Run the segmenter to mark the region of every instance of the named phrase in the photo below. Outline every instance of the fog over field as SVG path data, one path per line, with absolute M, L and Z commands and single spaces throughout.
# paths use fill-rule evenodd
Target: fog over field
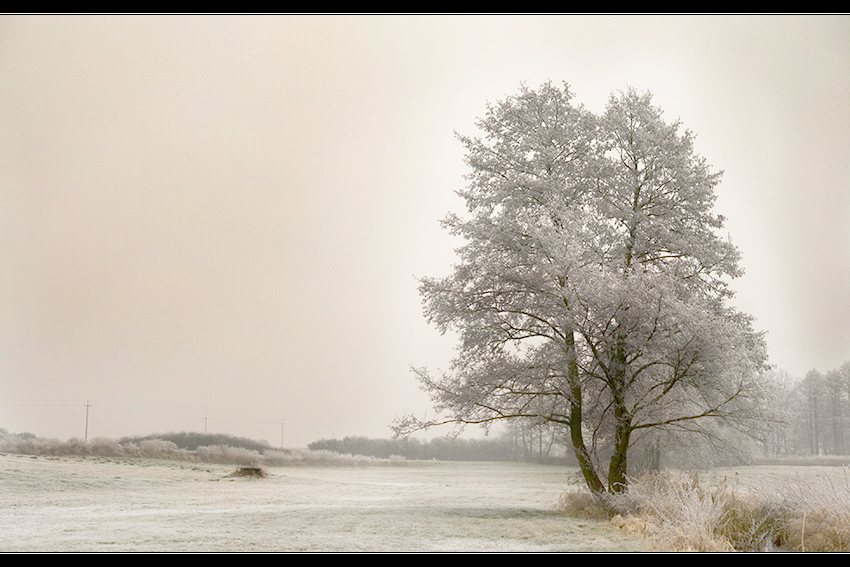
M 607 522 L 567 518 L 554 510 L 557 501 L 576 469 L 538 465 L 478 463 L 453 463 L 352 467 L 270 467 L 265 479 L 233 478 L 233 466 L 159 461 L 59 458 L 0 455 L 0 551 L 9 552 L 497 552 L 636 551 L 642 549 L 638 539 L 619 532 Z
M 620 502 L 624 512 L 609 520 L 566 505 L 572 496 L 589 496 L 580 483 L 578 468 L 524 463 L 386 462 L 266 466 L 263 479 L 235 475 L 233 466 L 206 462 L 112 457 L 44 456 L 0 454 L 0 552 L 528 552 L 733 551 L 763 551 L 779 541 L 786 551 L 847 551 L 850 538 L 848 515 L 850 489 L 844 469 L 834 466 L 766 466 L 721 468 L 684 478 L 684 484 L 642 483 L 633 486 L 633 494 Z
M 463 149 L 453 133 L 472 134 L 488 103 L 548 81 L 569 83 L 577 101 L 598 113 L 612 92 L 630 87 L 653 92 L 655 104 L 696 134 L 696 149 L 722 176 L 716 210 L 727 218 L 726 229 L 742 253 L 746 275 L 733 282 L 736 307 L 755 316 L 758 329 L 766 330 L 771 363 L 795 376 L 834 369 L 850 356 L 850 16 L 803 16 L 519 16 L 285 15 L 242 16 L 0 15 L 0 400 L 0 428 L 47 437 L 117 437 L 171 431 L 216 431 L 298 448 L 318 438 L 391 435 L 388 426 L 398 414 L 432 415 L 431 406 L 408 367 L 446 368 L 453 355 L 452 336 L 442 336 L 424 320 L 415 278 L 448 274 L 457 243 L 440 229 L 439 220 L 464 206 L 453 192 L 464 186 Z

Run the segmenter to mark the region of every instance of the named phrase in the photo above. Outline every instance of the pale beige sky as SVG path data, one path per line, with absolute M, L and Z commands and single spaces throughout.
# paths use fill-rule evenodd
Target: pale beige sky
M 111 437 L 180 430 L 211 430 L 279 442 L 282 421 L 288 446 L 334 435 L 387 436 L 394 415 L 431 411 L 408 366 L 446 367 L 453 346 L 423 320 L 414 277 L 448 273 L 454 243 L 440 231 L 438 220 L 461 205 L 452 192 L 463 184 L 463 154 L 452 132 L 470 133 L 487 103 L 548 80 L 569 82 L 578 101 L 599 112 L 611 92 L 631 86 L 652 92 L 666 116 L 697 133 L 697 150 L 717 169 L 726 171 L 717 202 L 733 241 L 742 249 L 747 275 L 736 283 L 738 307 L 754 315 L 768 335 L 772 362 L 794 374 L 834 368 L 850 358 L 850 18 L 844 16 L 4 16 L 0 18 L 0 410 L 0 428 L 62 438 L 83 436 L 84 403 L 91 399 L 90 435 Z

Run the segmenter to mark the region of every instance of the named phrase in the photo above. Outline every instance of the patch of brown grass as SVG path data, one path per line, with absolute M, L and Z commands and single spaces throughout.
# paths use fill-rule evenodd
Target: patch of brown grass
M 626 532 L 643 538 L 648 546 L 659 551 L 775 551 L 850 552 L 850 485 L 837 487 L 828 483 L 812 483 L 765 486 L 753 491 L 732 488 L 724 483 L 716 486 L 705 485 L 696 475 L 670 474 L 650 474 L 632 481 L 626 493 L 606 497 L 603 503 L 589 493 L 569 492 L 562 497 L 559 509 L 572 516 L 602 518 L 607 514 L 613 525 Z
M 611 511 L 600 499 L 589 491 L 579 490 L 572 490 L 562 494 L 556 507 L 558 511 L 568 516 L 577 518 L 601 520 L 607 520 L 611 518 Z
M 786 532 L 787 541 L 785 546 L 794 551 L 807 552 L 850 552 L 850 515 L 838 513 L 834 510 L 820 509 L 804 512 L 801 518 L 799 514 L 789 520 Z

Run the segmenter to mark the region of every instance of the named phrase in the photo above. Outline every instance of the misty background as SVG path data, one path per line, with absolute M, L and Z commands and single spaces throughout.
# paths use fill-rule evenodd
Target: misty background
M 387 437 L 396 414 L 432 415 L 409 366 L 446 369 L 453 355 L 453 337 L 442 336 L 423 319 L 416 277 L 448 275 L 457 243 L 440 229 L 439 220 L 464 206 L 453 192 L 464 185 L 463 150 L 453 133 L 473 134 L 487 104 L 548 81 L 569 83 L 577 101 L 600 113 L 612 92 L 631 86 L 652 92 L 665 117 L 697 133 L 696 149 L 715 170 L 725 171 L 715 210 L 727 217 L 726 230 L 742 252 L 746 275 L 733 283 L 738 308 L 755 316 L 767 336 L 771 363 L 795 376 L 836 368 L 850 357 L 850 16 L 667 16 L 184 15 L 0 15 L 0 428 L 62 439 L 83 436 L 89 401 L 88 438 L 207 430 L 297 447 L 321 438 L 355 435 Z

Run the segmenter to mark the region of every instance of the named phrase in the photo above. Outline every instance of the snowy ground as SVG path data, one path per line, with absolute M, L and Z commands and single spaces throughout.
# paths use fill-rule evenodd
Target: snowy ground
M 563 467 L 483 463 L 446 463 L 403 466 L 269 468 L 266 479 L 228 477 L 237 467 L 191 463 L 97 458 L 46 457 L 0 454 L 0 552 L 478 552 L 639 551 L 640 543 L 619 533 L 608 523 L 570 519 L 553 511 L 560 495 L 575 483 L 575 469 Z

